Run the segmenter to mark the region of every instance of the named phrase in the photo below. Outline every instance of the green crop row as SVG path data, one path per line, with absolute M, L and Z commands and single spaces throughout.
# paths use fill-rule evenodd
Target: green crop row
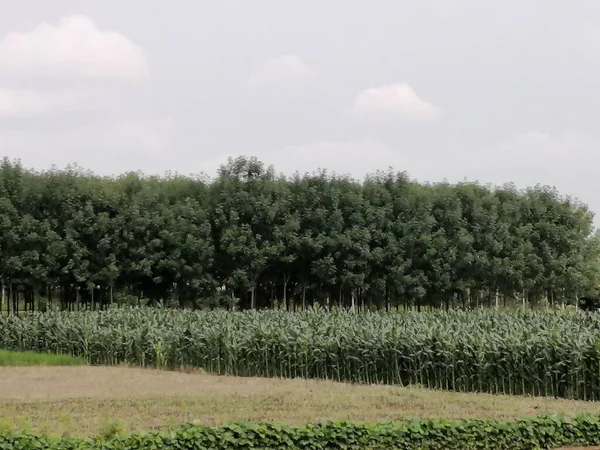
M 53 450 L 98 449 L 122 450 L 155 449 L 167 450 L 204 449 L 220 450 L 239 449 L 350 449 L 373 450 L 377 449 L 464 450 L 472 449 L 503 450 L 523 450 L 556 448 L 563 445 L 592 445 L 600 443 L 600 416 L 582 416 L 570 420 L 548 417 L 510 421 L 485 421 L 481 420 L 457 421 L 434 420 L 419 422 L 406 422 L 378 424 L 328 423 L 292 427 L 269 424 L 234 424 L 215 427 L 183 427 L 172 432 L 137 434 L 126 436 L 114 435 L 110 437 L 82 439 L 66 438 L 54 438 L 23 432 L 0 432 L 0 449 L 36 450 L 43 449 Z
M 416 313 L 352 313 L 312 310 L 296 313 L 269 310 L 258 312 L 199 311 L 145 309 L 125 309 L 97 312 L 66 312 L 36 313 L 21 317 L 0 317 L 0 348 L 78 356 L 93 364 L 129 364 L 152 367 L 195 366 L 217 374 L 244 376 L 317 378 L 360 383 L 381 383 L 399 385 L 417 384 L 436 389 L 600 400 L 600 315 L 588 313 L 547 313 L 528 311 L 513 313 L 486 310 Z

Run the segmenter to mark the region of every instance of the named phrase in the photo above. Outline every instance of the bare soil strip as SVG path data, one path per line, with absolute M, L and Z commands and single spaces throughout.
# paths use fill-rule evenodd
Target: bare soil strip
M 0 368 L 0 428 L 30 428 L 38 431 L 77 436 L 94 435 L 115 427 L 128 431 L 170 428 L 190 422 L 212 425 L 235 421 L 273 421 L 292 424 L 331 420 L 383 421 L 416 418 L 511 418 L 549 413 L 570 415 L 586 411 L 600 413 L 600 403 L 551 399 L 452 393 L 390 386 L 363 386 L 321 381 L 223 377 L 202 374 L 113 367 L 11 367 Z

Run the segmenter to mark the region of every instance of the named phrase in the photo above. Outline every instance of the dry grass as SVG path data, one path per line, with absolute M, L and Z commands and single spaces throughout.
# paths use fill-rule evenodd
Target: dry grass
M 117 427 L 127 431 L 171 428 L 186 422 L 195 422 L 211 425 L 234 421 L 275 421 L 293 424 L 334 419 L 373 421 L 434 417 L 457 418 L 508 418 L 537 415 L 544 413 L 571 414 L 587 411 L 600 412 L 600 404 L 563 400 L 452 393 L 386 386 L 360 386 L 321 381 L 220 377 L 196 373 L 171 372 L 142 369 L 95 367 L 0 367 L 0 428 L 16 427 L 76 436 L 96 434 Z

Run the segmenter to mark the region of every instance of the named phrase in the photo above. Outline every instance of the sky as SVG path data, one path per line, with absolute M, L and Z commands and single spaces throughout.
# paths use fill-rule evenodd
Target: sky
M 312 171 L 319 168 L 360 178 L 379 169 L 405 171 L 418 181 L 477 181 L 495 184 L 513 182 L 518 186 L 549 185 L 588 204 L 593 211 L 600 212 L 600 91 L 600 3 L 595 0 L 506 0 L 500 3 L 475 0 L 341 0 L 289 2 L 270 0 L 204 2 L 195 0 L 74 1 L 0 0 L 0 155 L 20 159 L 26 167 L 45 169 L 75 164 L 107 176 L 132 171 L 212 175 L 231 156 L 255 156 L 284 173 Z

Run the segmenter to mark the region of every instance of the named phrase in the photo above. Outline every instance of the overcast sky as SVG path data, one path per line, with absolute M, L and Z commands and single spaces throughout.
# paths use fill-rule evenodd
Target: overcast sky
M 213 172 L 228 156 L 255 155 L 281 172 L 309 171 L 320 167 L 357 176 L 390 166 L 422 181 L 470 179 L 493 183 L 514 182 L 519 186 L 549 184 L 584 201 L 600 213 L 600 4 L 597 0 L 506 0 L 502 3 L 477 0 L 341 0 L 286 2 L 280 0 L 226 1 L 177 0 L 79 1 L 0 0 L 0 155 L 20 158 L 26 166 L 41 169 L 75 163 L 101 174 L 117 174 L 132 170 L 161 174 L 168 170 L 184 173 Z

